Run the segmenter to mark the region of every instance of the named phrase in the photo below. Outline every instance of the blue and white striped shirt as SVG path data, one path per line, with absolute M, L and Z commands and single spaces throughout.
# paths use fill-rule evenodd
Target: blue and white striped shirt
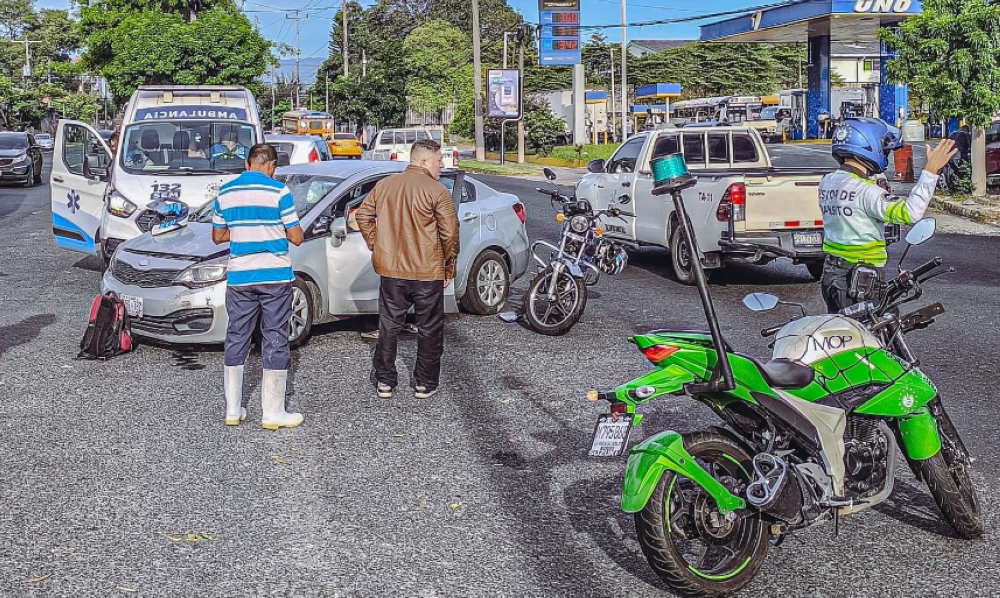
M 227 278 L 228 286 L 240 286 L 287 283 L 293 281 L 294 275 L 288 253 L 288 243 L 285 230 L 299 225 L 293 197 L 286 186 L 262 173 L 247 170 L 233 180 L 221 186 L 214 205 L 213 228 L 230 229 L 230 254 Z

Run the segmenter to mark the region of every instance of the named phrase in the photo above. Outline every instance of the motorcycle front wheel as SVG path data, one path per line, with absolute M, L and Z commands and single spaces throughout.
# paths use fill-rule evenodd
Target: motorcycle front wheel
M 555 297 L 549 298 L 549 290 L 555 270 L 551 267 L 547 267 L 536 275 L 529 285 L 525 314 L 526 319 L 533 330 L 545 335 L 558 336 L 566 333 L 575 325 L 582 315 L 586 304 L 587 293 L 585 284 L 564 270 L 558 273 L 556 280 Z
M 643 553 L 654 572 L 673 590 L 681 596 L 703 598 L 725 596 L 742 588 L 755 576 L 763 562 L 769 546 L 766 524 L 758 513 L 737 512 L 737 517 L 731 520 L 718 514 L 714 502 L 702 489 L 687 478 L 668 470 L 663 474 L 645 507 L 635 515 L 636 531 Z M 751 482 L 752 458 L 743 448 L 725 436 L 709 432 L 684 434 L 684 447 L 706 471 L 730 489 Z

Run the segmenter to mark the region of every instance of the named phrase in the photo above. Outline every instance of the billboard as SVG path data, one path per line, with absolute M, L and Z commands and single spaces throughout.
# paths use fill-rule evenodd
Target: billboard
M 509 120 L 519 120 L 521 116 L 521 91 L 520 72 L 516 69 L 489 69 L 487 79 L 487 117 Z
M 539 65 L 544 66 L 566 66 L 581 64 L 580 19 L 579 0 L 539 0 L 540 45 L 539 50 Z

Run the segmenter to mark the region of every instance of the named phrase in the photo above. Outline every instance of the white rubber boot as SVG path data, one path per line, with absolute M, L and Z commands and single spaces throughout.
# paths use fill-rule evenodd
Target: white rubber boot
M 287 379 L 287 370 L 265 370 L 263 371 L 262 390 L 262 428 L 276 430 L 282 427 L 292 428 L 300 425 L 303 421 L 303 416 L 299 413 L 289 413 L 284 410 Z
M 228 426 L 237 426 L 242 421 L 246 419 L 246 409 L 242 407 L 243 384 L 244 374 L 244 365 L 238 366 L 225 366 L 224 371 L 225 380 L 224 386 L 226 401 L 226 413 L 225 424 Z

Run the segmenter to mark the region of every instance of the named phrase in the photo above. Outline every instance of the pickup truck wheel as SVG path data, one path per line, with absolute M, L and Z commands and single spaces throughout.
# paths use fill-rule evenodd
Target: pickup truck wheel
M 812 260 L 805 263 L 809 273 L 814 280 L 818 281 L 822 279 L 823 272 L 824 268 L 824 260 Z
M 670 241 L 670 251 L 673 270 L 679 282 L 686 285 L 693 285 L 696 281 L 692 266 L 692 253 L 690 248 L 684 239 L 679 225 L 673 228 Z M 706 281 L 709 279 L 711 270 L 704 270 Z

